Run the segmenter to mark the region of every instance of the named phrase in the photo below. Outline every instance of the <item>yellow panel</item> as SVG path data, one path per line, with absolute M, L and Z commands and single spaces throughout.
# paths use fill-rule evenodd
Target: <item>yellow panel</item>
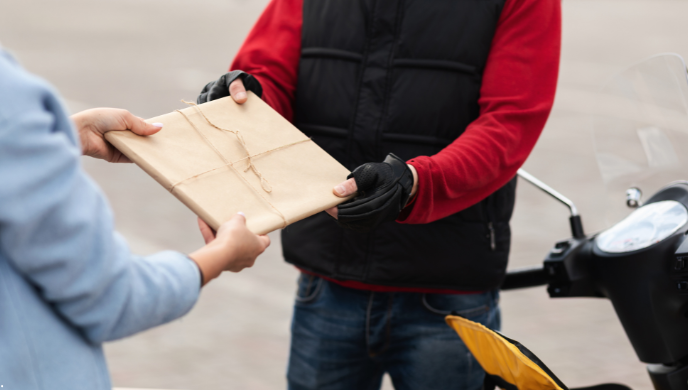
M 520 390 L 562 390 L 549 375 L 544 372 L 538 365 L 527 357 L 515 346 L 491 330 L 480 324 L 461 317 L 449 315 L 445 319 L 447 324 L 455 330 L 486 372 L 491 375 L 499 376 L 507 382 L 514 385 Z

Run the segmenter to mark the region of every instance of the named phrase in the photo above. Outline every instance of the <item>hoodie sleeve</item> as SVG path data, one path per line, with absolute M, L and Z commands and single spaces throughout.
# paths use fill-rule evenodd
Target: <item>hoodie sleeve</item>
M 248 35 L 231 66 L 229 70 L 242 70 L 256 77 L 260 82 L 263 88 L 263 100 L 290 122 L 293 118 L 293 111 L 294 95 L 297 83 L 297 76 L 301 47 L 301 34 L 303 10 L 303 0 L 272 0 L 268 5 Z
M 455 141 L 436 155 L 416 157 L 407 162 L 418 171 L 418 191 L 414 200 L 402 213 L 397 222 L 413 224 L 429 223 L 455 213 L 476 204 L 504 185 L 514 177 L 534 147 L 544 127 L 553 104 L 558 76 L 561 36 L 561 0 L 507 0 L 499 20 L 484 73 L 479 102 L 480 114 Z
M 22 70 L 8 55 L 0 50 L 0 258 L 4 258 L 34 287 L 41 298 L 52 306 L 58 315 L 82 333 L 86 339 L 94 343 L 121 338 L 173 320 L 188 312 L 199 296 L 200 276 L 196 265 L 183 254 L 171 251 L 143 257 L 131 254 L 126 243 L 114 230 L 112 213 L 104 196 L 82 169 L 78 138 L 56 95 L 46 83 Z

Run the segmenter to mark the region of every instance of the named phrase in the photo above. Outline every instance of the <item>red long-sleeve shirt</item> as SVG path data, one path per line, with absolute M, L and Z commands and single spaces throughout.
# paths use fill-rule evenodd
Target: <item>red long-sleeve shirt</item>
M 480 114 L 454 142 L 433 156 L 419 156 L 408 161 L 418 171 L 418 190 L 414 200 L 402 213 L 397 222 L 412 224 L 428 223 L 448 216 L 476 204 L 511 180 L 532 150 L 545 124 L 553 103 L 558 73 L 561 36 L 561 0 L 506 0 L 499 19 L 483 75 L 479 101 Z M 263 87 L 263 99 L 288 120 L 292 120 L 294 98 L 301 47 L 302 0 L 272 0 L 251 31 L 229 69 L 240 69 L 255 76 Z M 373 286 L 355 282 L 339 282 L 350 287 L 389 291 L 418 291 L 422 290 Z

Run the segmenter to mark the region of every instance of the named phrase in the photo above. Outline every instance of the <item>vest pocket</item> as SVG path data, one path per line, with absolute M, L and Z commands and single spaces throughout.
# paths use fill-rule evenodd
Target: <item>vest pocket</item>
M 496 235 L 493 223 L 492 222 L 488 222 L 488 236 L 490 244 L 490 248 L 492 252 L 496 250 Z

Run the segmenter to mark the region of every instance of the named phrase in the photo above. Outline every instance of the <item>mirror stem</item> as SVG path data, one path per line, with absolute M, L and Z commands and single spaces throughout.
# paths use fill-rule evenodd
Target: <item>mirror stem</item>
M 580 239 L 585 237 L 581 219 L 577 209 L 573 202 L 569 199 L 543 182 L 533 176 L 523 169 L 519 169 L 517 172 L 518 176 L 524 179 L 551 196 L 565 205 L 569 208 L 571 214 L 570 218 L 570 225 L 573 237 Z

